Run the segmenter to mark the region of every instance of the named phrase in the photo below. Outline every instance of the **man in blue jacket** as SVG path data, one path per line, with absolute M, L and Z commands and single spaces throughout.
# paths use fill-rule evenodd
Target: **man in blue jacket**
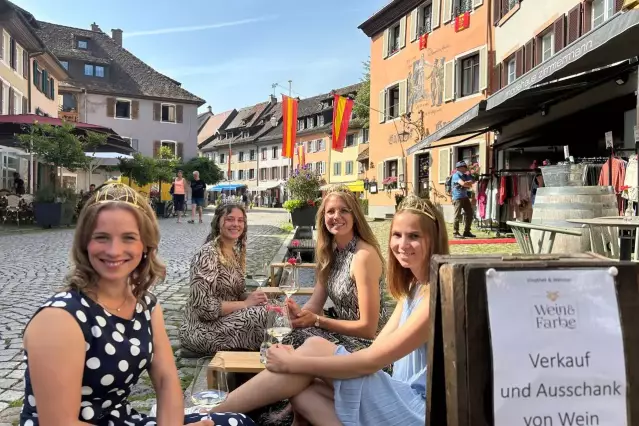
M 451 190 L 454 209 L 454 238 L 474 238 L 475 236 L 470 232 L 474 214 L 468 192 L 472 187 L 474 183 L 472 178 L 468 173 L 468 168 L 465 161 L 460 161 L 456 163 L 456 171 L 453 173 L 451 181 Z M 459 227 L 462 216 L 462 210 L 464 218 L 464 234 L 459 234 Z

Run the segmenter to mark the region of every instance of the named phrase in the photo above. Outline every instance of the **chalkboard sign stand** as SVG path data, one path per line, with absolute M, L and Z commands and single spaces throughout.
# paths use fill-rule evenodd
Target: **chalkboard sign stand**
M 486 287 L 486 270 L 493 268 L 497 270 L 586 269 L 616 267 L 619 273 L 615 280 L 621 319 L 626 363 L 628 420 L 628 426 L 639 426 L 639 325 L 639 265 L 631 262 L 617 262 L 592 254 L 522 256 L 476 255 L 433 256 L 431 263 L 431 339 L 428 350 L 429 367 L 426 426 L 493 426 L 492 360 Z

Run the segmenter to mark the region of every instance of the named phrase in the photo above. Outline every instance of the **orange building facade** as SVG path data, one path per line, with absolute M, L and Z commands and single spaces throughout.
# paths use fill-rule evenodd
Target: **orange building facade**
M 411 155 L 405 154 L 408 148 L 436 131 L 485 98 L 489 91 L 490 71 L 495 65 L 492 41 L 492 15 L 490 11 L 491 0 L 394 0 L 359 27 L 371 38 L 371 76 L 369 169 L 364 173 L 368 181 L 377 183 L 378 193 L 369 193 L 369 216 L 380 218 L 387 217 L 395 212 L 395 196 L 406 193 L 429 194 L 431 199 L 442 204 L 447 220 L 452 218 L 452 200 L 445 194 L 444 183 L 458 160 L 479 164 L 482 171 L 487 170 L 491 135 L 482 135 L 475 137 L 453 138 L 438 142 Z

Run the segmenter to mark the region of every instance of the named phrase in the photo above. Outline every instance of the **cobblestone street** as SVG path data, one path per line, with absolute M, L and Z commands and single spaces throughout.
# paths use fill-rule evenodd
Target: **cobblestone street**
M 38 232 L 18 233 L 0 236 L 0 320 L 0 426 L 16 424 L 23 388 L 22 340 L 21 336 L 26 324 L 37 308 L 63 284 L 63 278 L 68 268 L 68 257 L 74 232 L 71 228 Z M 177 331 L 181 318 L 181 311 L 188 294 L 188 276 L 191 258 L 203 242 L 210 228 L 212 213 L 210 209 L 205 212 L 204 224 L 177 224 L 173 218 L 160 220 L 161 236 L 160 255 L 167 265 L 167 280 L 153 290 L 164 307 L 167 326 L 174 350 L 178 350 Z M 288 213 L 281 209 L 255 209 L 249 212 L 249 224 L 247 266 L 247 274 L 253 274 L 266 262 L 270 263 L 289 233 L 278 226 L 288 221 Z M 153 391 L 147 378 L 143 377 L 131 398 L 143 410 L 155 402 Z M 183 386 L 187 386 L 192 377 L 188 367 L 192 366 L 195 360 L 177 359 L 178 366 L 187 368 L 180 371 Z

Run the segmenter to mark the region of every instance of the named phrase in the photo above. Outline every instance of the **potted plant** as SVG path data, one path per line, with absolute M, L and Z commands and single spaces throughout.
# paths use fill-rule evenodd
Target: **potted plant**
M 284 203 L 283 207 L 290 212 L 293 226 L 315 226 L 315 219 L 317 212 L 317 208 L 319 201 L 318 197 L 323 181 L 320 174 L 313 170 L 311 166 L 308 165 L 295 169 L 286 182 L 286 186 L 290 194 L 290 199 Z
M 43 188 L 35 194 L 34 205 L 34 219 L 40 226 L 47 227 L 71 224 L 74 215 L 76 196 L 72 188 L 62 188 L 62 175 L 58 176 L 58 171 L 62 168 L 72 171 L 79 170 L 88 170 L 92 160 L 87 154 L 93 153 L 98 146 L 106 143 L 107 135 L 105 134 L 88 131 L 82 134 L 77 131 L 74 125 L 66 122 L 59 126 L 38 123 L 36 120 L 33 125 L 23 126 L 24 133 L 15 135 L 19 143 L 26 149 L 36 155 L 39 160 L 54 166 L 55 174 L 52 185 Z

